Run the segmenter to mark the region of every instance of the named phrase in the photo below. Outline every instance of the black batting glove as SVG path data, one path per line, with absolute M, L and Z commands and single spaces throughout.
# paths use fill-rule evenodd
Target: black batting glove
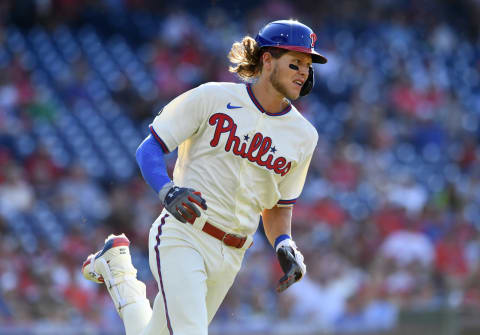
M 206 200 L 202 198 L 201 193 L 189 188 L 173 186 L 167 192 L 163 201 L 164 206 L 170 214 L 171 214 L 178 220 L 184 223 L 188 222 L 192 224 L 196 218 L 201 216 L 200 208 L 206 211 L 207 207 Z
M 291 240 L 287 240 L 285 244 L 278 247 L 277 250 L 277 257 L 284 274 L 280 279 L 278 285 L 276 289 L 277 292 L 282 292 L 301 279 L 306 272 L 306 267 L 304 263 L 304 257 L 296 247 L 295 243 Z

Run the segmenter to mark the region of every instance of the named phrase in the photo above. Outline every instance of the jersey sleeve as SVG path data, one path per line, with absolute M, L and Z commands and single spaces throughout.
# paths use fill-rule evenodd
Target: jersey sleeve
M 306 178 L 315 147 L 317 143 L 318 139 L 318 133 L 314 129 L 312 135 L 315 140 L 311 142 L 311 146 L 305 155 L 304 153 L 303 160 L 299 162 L 299 164 L 293 168 L 279 184 L 280 199 L 277 203 L 277 207 L 291 207 L 295 204 L 303 189 Z
M 170 152 L 174 150 L 183 142 L 197 131 L 204 120 L 206 116 L 206 102 L 204 98 L 204 88 L 203 85 L 185 92 L 174 99 L 161 110 L 150 125 L 149 127 L 153 137 L 159 142 L 164 152 Z
M 311 154 L 288 173 L 284 180 L 279 184 L 279 189 L 281 196 L 280 200 L 278 201 L 277 206 L 282 207 L 289 207 L 295 204 L 303 189 L 312 156 Z

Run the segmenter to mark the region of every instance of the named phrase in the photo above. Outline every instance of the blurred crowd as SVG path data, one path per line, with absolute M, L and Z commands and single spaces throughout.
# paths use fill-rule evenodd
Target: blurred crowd
M 303 193 L 294 209 L 293 236 L 306 258 L 308 276 L 281 295 L 273 290 L 282 272 L 260 228 L 235 283 L 211 326 L 225 335 L 231 328 L 268 333 L 280 328 L 298 334 L 303 327 L 319 331 L 362 332 L 394 329 L 401 311 L 421 311 L 448 308 L 471 312 L 480 312 L 480 171 L 478 141 L 480 134 L 480 48 L 476 16 L 480 11 L 479 1 L 416 1 L 394 0 L 294 2 L 275 1 L 244 3 L 245 8 L 213 1 L 202 6 L 185 0 L 185 6 L 168 7 L 147 1 L 44 1 L 5 1 L 0 6 L 0 79 L 0 325 L 24 325 L 49 322 L 118 331 L 120 323 L 106 290 L 81 278 L 80 266 L 87 255 L 100 247 L 107 234 L 125 232 L 132 242 L 131 252 L 141 280 L 146 282 L 150 299 L 158 292 L 148 266 L 148 229 L 162 209 L 158 200 L 134 167 L 134 146 L 139 144 L 158 109 L 181 92 L 207 81 L 238 81 L 228 70 L 226 55 L 232 43 L 246 34 L 254 35 L 264 23 L 281 18 L 297 18 L 314 28 L 318 36 L 317 47 L 330 61 L 317 67 L 314 93 L 293 103 L 318 129 L 320 137 Z M 88 122 L 98 116 L 114 140 L 100 147 Z M 121 116 L 134 128 L 128 136 L 112 120 Z M 115 150 L 129 158 L 119 167 L 108 154 Z M 76 127 L 86 134 L 76 147 Z M 23 5 L 35 4 L 26 15 L 19 15 Z M 49 42 L 51 47 L 35 43 L 37 35 Z M 169 170 L 174 169 L 175 153 L 168 156 Z M 83 122 L 83 105 L 92 112 Z M 130 150 L 125 136 L 134 141 Z

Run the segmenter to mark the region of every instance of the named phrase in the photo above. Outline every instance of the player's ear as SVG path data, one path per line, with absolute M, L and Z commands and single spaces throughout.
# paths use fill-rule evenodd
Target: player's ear
M 262 61 L 263 67 L 265 70 L 269 71 L 272 66 L 272 62 L 273 58 L 270 52 L 267 51 L 263 53 L 261 57 L 262 57 Z

